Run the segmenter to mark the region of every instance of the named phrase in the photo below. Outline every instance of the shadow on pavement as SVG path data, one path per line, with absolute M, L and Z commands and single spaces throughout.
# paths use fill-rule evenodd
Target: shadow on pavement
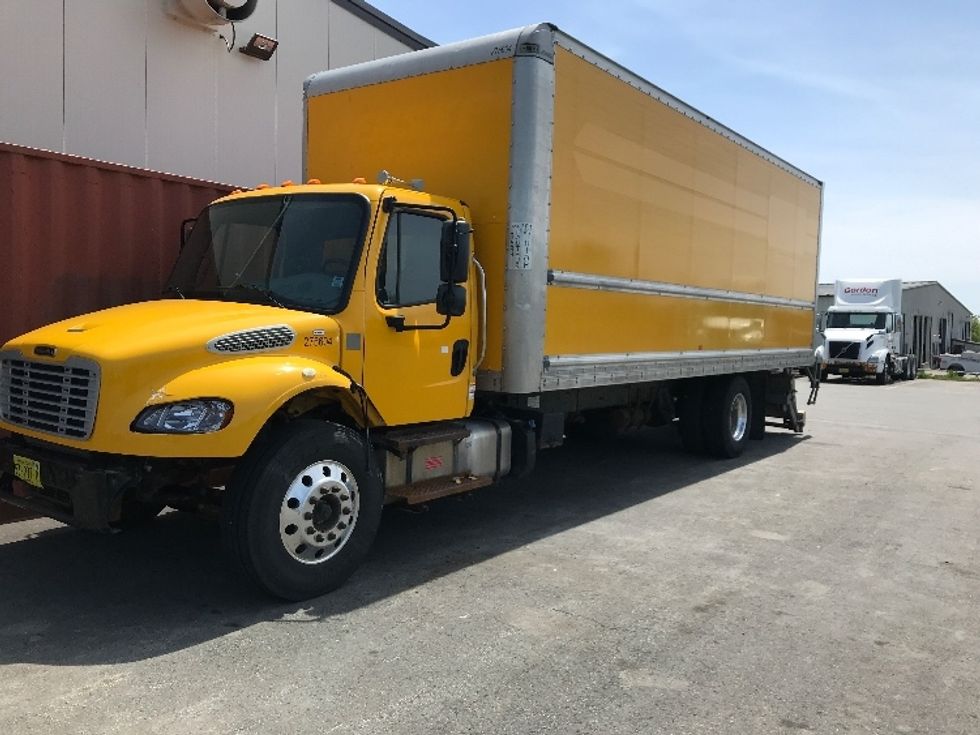
M 371 557 L 346 586 L 329 595 L 302 603 L 281 604 L 253 592 L 222 564 L 217 523 L 179 513 L 167 513 L 145 529 L 112 536 L 92 535 L 59 526 L 0 546 L 0 663 L 41 663 L 53 665 L 109 664 L 155 657 L 215 639 L 259 622 L 276 620 L 299 609 L 318 619 L 347 613 L 490 558 L 723 473 L 780 454 L 802 439 L 780 431 L 752 444 L 741 459 L 724 462 L 682 454 L 670 427 L 607 440 L 575 441 L 540 455 L 538 468 L 527 478 L 509 481 L 471 494 L 433 502 L 424 513 L 388 507 Z

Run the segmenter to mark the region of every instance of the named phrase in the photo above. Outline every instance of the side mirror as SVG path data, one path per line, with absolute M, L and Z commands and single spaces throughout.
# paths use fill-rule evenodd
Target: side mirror
M 440 262 L 440 280 L 444 283 L 465 283 L 468 277 L 470 254 L 470 235 L 472 230 L 468 222 L 461 220 L 445 222 L 442 228 Z
M 464 314 L 466 306 L 466 290 L 464 287 L 449 283 L 442 283 L 438 288 L 436 299 L 436 309 L 438 314 L 450 317 L 458 317 Z
M 182 221 L 180 233 L 180 249 L 183 250 L 186 245 L 193 228 L 197 221 L 197 218 L 189 218 Z

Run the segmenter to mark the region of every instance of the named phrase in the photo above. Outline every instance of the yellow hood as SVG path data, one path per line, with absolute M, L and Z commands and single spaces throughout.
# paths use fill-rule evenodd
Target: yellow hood
M 0 428 L 65 445 L 97 451 L 146 456 L 240 456 L 269 415 L 291 397 L 308 390 L 348 386 L 348 381 L 332 369 L 341 363 L 341 330 L 336 320 L 326 316 L 263 305 L 193 300 L 161 300 L 117 307 L 65 320 L 33 331 L 5 344 L 2 357 L 58 365 L 72 358 L 96 365 L 99 386 L 98 405 L 92 435 L 83 440 L 30 430 L 0 420 Z M 211 435 L 156 435 L 131 432 L 132 421 L 148 406 L 196 398 L 224 398 L 236 406 L 231 425 Z
M 122 361 L 134 358 L 145 359 L 149 354 L 164 359 L 170 354 L 206 351 L 208 342 L 218 337 L 239 331 L 284 325 L 291 327 L 299 337 L 309 336 L 317 328 L 336 337 L 338 325 L 329 317 L 270 306 L 216 301 L 188 300 L 162 300 L 120 306 L 72 318 L 39 328 L 11 341 L 4 349 L 17 348 L 33 359 L 33 348 L 40 345 L 55 347 L 57 359 L 64 353 L 110 362 Z

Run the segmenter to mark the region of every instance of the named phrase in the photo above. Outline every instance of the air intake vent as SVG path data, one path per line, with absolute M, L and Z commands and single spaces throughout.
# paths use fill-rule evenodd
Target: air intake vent
M 12 424 L 55 435 L 77 439 L 87 439 L 92 434 L 99 395 L 99 370 L 96 363 L 77 358 L 70 358 L 63 364 L 25 360 L 17 353 L 8 352 L 0 355 L 0 417 Z
M 207 349 L 212 352 L 219 353 L 244 353 L 268 351 L 291 346 L 295 339 L 295 333 L 288 325 L 276 325 L 230 333 L 215 338 L 208 342 Z

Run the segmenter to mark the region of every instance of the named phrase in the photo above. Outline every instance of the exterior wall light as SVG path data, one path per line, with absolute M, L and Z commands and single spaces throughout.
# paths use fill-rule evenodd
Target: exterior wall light
M 264 61 L 269 60 L 275 52 L 279 42 L 273 38 L 259 34 L 253 34 L 251 38 L 246 45 L 240 47 L 239 51 L 248 56 Z

